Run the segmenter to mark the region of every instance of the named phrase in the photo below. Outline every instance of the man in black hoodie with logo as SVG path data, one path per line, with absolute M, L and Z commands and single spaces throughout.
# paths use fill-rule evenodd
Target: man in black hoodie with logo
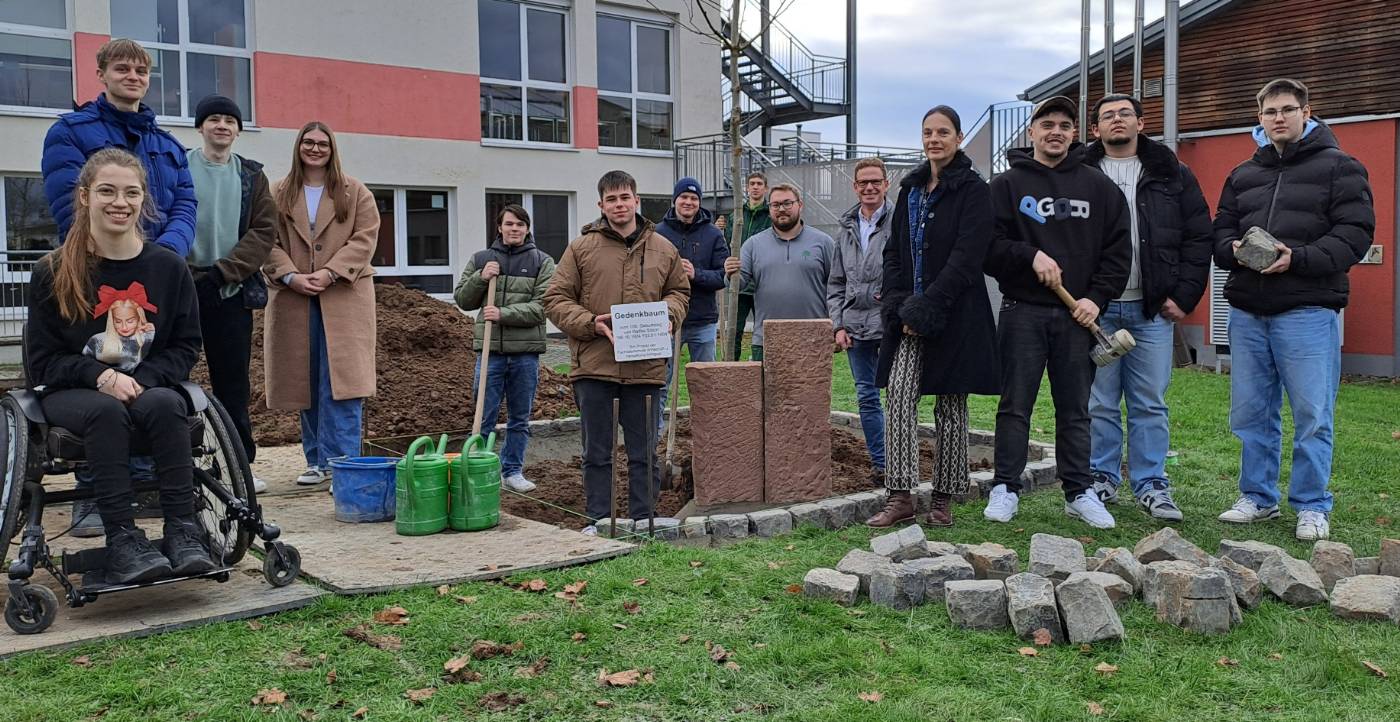
M 1089 398 L 1095 368 L 1089 354 L 1095 341 L 1087 328 L 1111 300 L 1121 295 L 1128 279 L 1132 254 L 1129 209 L 1117 185 L 1099 170 L 1084 163 L 1084 146 L 1074 142 L 1076 107 L 1068 98 L 1057 96 L 1041 102 L 1033 109 L 1029 130 L 1032 148 L 1010 150 L 1011 169 L 993 179 L 990 185 L 994 218 L 993 238 L 984 269 L 998 280 L 1003 297 L 998 324 L 998 342 L 1002 362 L 1001 395 L 996 424 L 994 485 L 984 515 L 991 520 L 1007 523 L 1016 515 L 1029 438 L 1029 423 L 1043 373 L 1048 370 L 1056 418 L 1056 461 L 1066 500 L 1065 513 L 1100 529 L 1114 528 L 1115 522 L 1091 487 Z M 1052 289 L 1060 285 L 1079 301 L 1073 311 L 1064 306 Z
M 1230 304 L 1229 338 L 1231 353 L 1231 430 L 1241 441 L 1240 498 L 1218 520 L 1245 524 L 1280 516 L 1278 487 L 1282 439 L 1281 392 L 1287 391 L 1295 425 L 1288 501 L 1298 515 L 1294 536 L 1301 540 L 1328 539 L 1333 498 L 1328 490 L 1333 452 L 1333 418 L 1341 371 L 1339 310 L 1347 305 L 1349 294 L 1348 270 L 1366 254 L 1375 234 L 1375 213 L 1366 168 L 1339 148 L 1331 129 L 1311 115 L 1307 87 L 1295 80 L 1279 79 L 1267 83 L 1257 95 L 1260 125 L 1253 131 L 1258 150 L 1232 171 L 1223 188 L 1214 224 L 1216 264 L 1230 273 L 1223 293 Z M 1255 226 L 1272 235 L 1278 256 L 1272 264 L 1257 272 L 1235 260 L 1242 238 Z

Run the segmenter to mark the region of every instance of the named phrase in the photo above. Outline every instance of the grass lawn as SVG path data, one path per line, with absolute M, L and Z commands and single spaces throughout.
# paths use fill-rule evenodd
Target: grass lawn
M 724 550 L 680 550 L 657 544 L 620 559 L 538 575 L 549 585 L 546 594 L 523 592 L 503 583 L 466 584 L 443 596 L 430 588 L 359 598 L 328 598 L 308 608 L 248 623 L 222 623 L 146 639 L 103 643 L 61 653 L 24 655 L 0 667 L 0 694 L 8 720 L 346 719 L 366 707 L 365 719 L 764 720 L 1395 720 L 1400 711 L 1400 626 L 1338 621 L 1324 607 L 1299 610 L 1267 601 L 1228 636 L 1201 638 L 1155 622 L 1150 609 L 1135 601 L 1123 615 L 1128 638 L 1120 644 L 1042 649 L 1035 658 L 1017 654 L 1023 643 L 1011 634 L 956 631 L 939 604 L 899 613 L 861 603 L 855 610 L 807 600 L 786 590 L 814 566 L 832 566 L 850 548 L 867 544 L 871 532 L 855 527 L 837 533 L 804 529 L 782 540 L 752 541 Z M 1178 370 L 1170 392 L 1173 440 L 1181 461 L 1170 469 L 1187 517 L 1181 533 L 1212 552 L 1221 537 L 1266 540 L 1306 559 L 1309 547 L 1292 539 L 1292 513 L 1279 522 L 1243 529 L 1218 523 L 1213 517 L 1233 501 L 1239 449 L 1227 426 L 1228 376 Z M 1384 381 L 1343 384 L 1336 437 L 1334 539 L 1352 544 L 1359 555 L 1375 555 L 1381 536 L 1394 536 L 1395 474 L 1400 467 L 1400 387 Z M 985 523 L 977 503 L 958 506 L 956 528 L 930 531 L 930 538 L 952 541 L 1001 541 L 1025 555 L 1032 532 L 1085 536 L 1086 547 L 1129 545 L 1158 527 L 1128 505 L 1116 507 L 1119 529 L 1100 533 L 1063 517 L 1061 498 L 1051 492 L 1028 496 L 1013 525 Z M 390 604 L 409 610 L 408 625 L 374 630 L 402 638 L 402 648 L 385 652 L 341 634 Z M 470 663 L 480 681 L 447 684 L 441 665 L 483 639 L 524 644 L 518 654 Z M 844 356 L 837 356 L 833 406 L 854 411 L 854 394 Z M 652 681 L 606 689 L 597 680 L 602 671 L 649 670 Z M 995 402 L 977 397 L 972 412 L 974 426 L 991 429 Z M 500 691 L 520 704 L 492 714 L 477 706 L 485 696 Z M 589 582 L 576 608 L 551 594 L 580 579 Z M 1041 439 L 1053 435 L 1048 397 L 1043 396 L 1034 424 Z M 259 690 L 275 687 L 288 695 L 281 706 L 250 705 Z M 724 646 L 734 667 L 713 662 L 705 643 Z M 431 687 L 437 692 L 420 704 L 405 698 L 405 691 Z M 547 667 L 534 678 L 516 673 L 547 656 Z M 1388 680 L 1367 673 L 1363 659 L 1390 672 Z M 1112 675 L 1094 671 L 1100 662 L 1118 667 Z

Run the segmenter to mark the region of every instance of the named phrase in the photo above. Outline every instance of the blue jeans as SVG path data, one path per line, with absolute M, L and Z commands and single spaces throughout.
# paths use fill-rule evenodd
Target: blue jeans
M 530 435 L 529 422 L 538 381 L 540 355 L 535 353 L 493 353 L 490 357 L 483 402 L 483 417 L 482 432 L 486 436 L 495 425 L 503 398 L 507 406 L 507 431 L 500 452 L 502 478 L 521 473 Z M 480 358 L 478 354 L 473 379 L 480 379 Z
M 360 455 L 362 426 L 363 398 L 336 400 L 333 396 L 326 338 L 318 299 L 313 297 L 310 301 L 309 335 L 310 355 L 310 382 L 312 386 L 311 406 L 300 412 L 302 443 L 308 466 L 326 469 L 333 458 Z
M 848 360 L 856 388 L 861 423 L 872 465 L 882 471 L 885 467 L 884 415 L 876 380 L 880 340 L 853 340 L 853 345 L 847 351 Z
M 1122 448 L 1124 437 L 1119 403 L 1127 403 L 1128 472 L 1132 491 L 1136 497 L 1150 488 L 1153 482 L 1166 482 L 1165 460 L 1169 447 L 1168 411 L 1165 394 L 1171 379 L 1174 344 L 1173 323 L 1159 315 L 1144 319 L 1142 300 L 1108 303 L 1099 321 L 1104 333 L 1110 335 L 1120 329 L 1127 329 L 1138 343 L 1134 350 L 1113 364 L 1096 370 L 1088 408 L 1091 418 L 1091 468 L 1094 473 L 1110 479 L 1115 485 L 1121 483 Z
M 689 348 L 690 362 L 715 362 L 717 327 L 717 322 L 707 324 L 683 325 L 681 331 L 681 344 Z M 658 437 L 665 427 L 665 423 L 669 386 L 674 364 L 679 359 L 673 358 L 668 360 L 666 381 L 661 390 L 660 404 L 661 414 L 657 421 Z
M 1229 327 L 1231 358 L 1231 430 L 1242 442 L 1239 491 L 1262 507 L 1278 505 L 1282 436 L 1281 410 L 1283 390 L 1288 394 L 1295 428 L 1288 499 L 1294 511 L 1308 510 L 1329 513 L 1334 499 L 1327 489 L 1332 465 L 1334 410 L 1340 379 L 1340 332 L 1338 312 L 1326 308 L 1308 306 L 1269 316 L 1256 315 L 1231 307 Z

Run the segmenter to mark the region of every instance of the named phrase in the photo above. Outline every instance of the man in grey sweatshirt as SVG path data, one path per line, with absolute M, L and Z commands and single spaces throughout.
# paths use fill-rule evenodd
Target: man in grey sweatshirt
M 807 227 L 801 220 L 802 205 L 800 191 L 790 184 L 778 184 L 769 189 L 769 208 L 774 227 L 750 237 L 743 245 L 740 259 L 728 258 L 725 264 L 726 274 L 740 273 L 742 288 L 753 292 L 756 323 L 752 344 L 752 360 L 763 360 L 763 323 L 769 319 L 825 319 L 829 317 L 826 301 L 827 283 L 835 252 L 833 238 L 818 229 Z

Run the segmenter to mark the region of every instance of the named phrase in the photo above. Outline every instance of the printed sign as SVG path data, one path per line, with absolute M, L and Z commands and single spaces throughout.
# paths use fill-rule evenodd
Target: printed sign
M 672 348 L 668 327 L 669 321 L 667 304 L 663 302 L 650 302 L 646 303 L 620 304 L 611 306 L 615 361 L 621 362 L 670 357 Z

